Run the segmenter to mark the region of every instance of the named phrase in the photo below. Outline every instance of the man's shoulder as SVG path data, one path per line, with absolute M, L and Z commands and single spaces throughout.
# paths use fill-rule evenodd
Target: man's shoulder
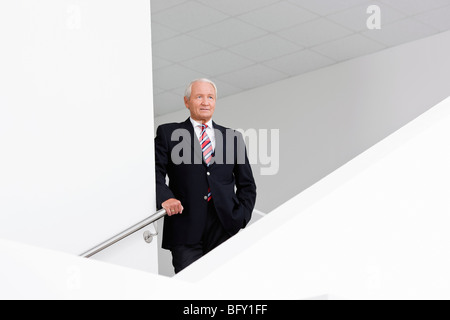
M 220 131 L 225 135 L 229 135 L 241 137 L 242 135 L 241 131 L 231 128 L 220 125 L 219 125 L 216 123 L 214 123 L 214 128 Z
M 221 131 L 225 133 L 226 132 L 233 132 L 237 131 L 231 128 L 220 125 L 214 122 L 213 125 L 214 125 L 214 129 L 216 129 Z
M 180 126 L 181 123 L 177 123 L 173 122 L 174 123 L 167 123 L 159 125 L 158 128 L 159 129 L 165 130 L 175 128 L 181 127 Z
M 178 122 L 180 123 L 175 122 L 163 124 L 159 125 L 157 131 L 169 132 L 182 128 L 186 126 L 186 121 L 184 122 Z

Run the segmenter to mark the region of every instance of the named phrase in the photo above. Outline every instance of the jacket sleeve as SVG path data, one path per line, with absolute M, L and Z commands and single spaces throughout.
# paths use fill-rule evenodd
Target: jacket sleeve
M 245 147 L 245 143 L 243 137 L 239 134 L 237 138 L 241 141 L 237 141 L 237 161 L 234 168 L 234 173 L 236 184 L 236 194 L 241 206 L 243 207 L 244 215 L 244 227 L 250 222 L 255 205 L 256 201 L 257 192 L 256 191 L 257 189 L 252 170 L 247 156 L 247 152 Z M 245 161 L 239 161 L 239 158 L 243 159 Z M 243 152 L 243 155 L 239 155 L 240 152 Z M 240 149 L 239 145 L 243 146 Z
M 163 126 L 158 126 L 157 133 L 155 139 L 155 167 L 156 189 L 156 198 L 158 210 L 162 208 L 162 203 L 171 198 L 175 198 L 173 193 L 167 185 L 166 182 L 167 170 L 169 165 L 170 159 L 170 153 L 169 142 L 165 131 Z

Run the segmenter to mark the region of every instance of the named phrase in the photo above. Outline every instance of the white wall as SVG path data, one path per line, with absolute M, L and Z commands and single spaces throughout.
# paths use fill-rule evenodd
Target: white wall
M 155 212 L 153 131 L 150 1 L 98 0 L 85 1 L 67 0 L 16 0 L 0 2 L 0 178 L 0 237 L 79 255 Z M 157 270 L 156 245 L 141 244 L 143 236 L 139 235 L 133 243 L 124 242 L 111 250 L 104 259 L 153 271 Z M 153 251 L 153 257 L 144 263 L 139 262 L 140 256 Z M 135 261 L 127 254 L 131 251 L 138 257 Z M 128 252 L 124 259 L 119 252 Z
M 329 67 L 233 96 L 220 99 L 220 87 L 215 119 L 217 123 L 234 128 L 280 129 L 280 172 L 274 176 L 262 176 L 258 166 L 254 166 L 255 176 L 258 186 L 258 197 L 256 208 L 267 213 L 284 203 L 385 137 L 401 127 L 449 95 L 448 76 L 450 72 L 450 31 L 441 34 Z M 155 118 L 156 126 L 165 122 L 184 121 L 188 116 L 187 110 Z M 182 96 L 179 107 L 183 107 Z
M 448 231 L 450 204 L 448 197 L 450 190 L 450 150 L 447 145 L 450 134 L 450 99 L 395 134 L 336 171 L 308 190 L 274 211 L 266 217 L 172 279 L 96 261 L 82 259 L 69 255 L 1 240 L 0 299 L 120 299 L 261 300 L 280 299 L 295 300 L 313 297 L 327 299 L 450 299 L 450 261 L 447 256 L 450 249 L 450 236 Z
M 173 279 L 182 282 L 190 281 L 200 291 L 204 291 L 203 285 L 209 284 L 219 289 L 210 296 L 238 299 L 300 299 L 329 294 L 339 299 L 450 299 L 450 260 L 447 255 L 450 250 L 450 235 L 448 231 L 450 220 L 450 204 L 448 197 L 450 190 L 450 149 L 447 144 L 450 133 L 450 97 L 441 103 L 303 192 L 270 213 L 264 219 L 179 274 Z

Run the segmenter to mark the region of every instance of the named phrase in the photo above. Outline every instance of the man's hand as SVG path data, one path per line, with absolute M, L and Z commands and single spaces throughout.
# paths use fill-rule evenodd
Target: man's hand
M 162 207 L 166 210 L 167 214 L 170 216 L 178 214 L 182 214 L 182 213 L 184 209 L 180 201 L 176 199 L 170 199 L 162 203 Z

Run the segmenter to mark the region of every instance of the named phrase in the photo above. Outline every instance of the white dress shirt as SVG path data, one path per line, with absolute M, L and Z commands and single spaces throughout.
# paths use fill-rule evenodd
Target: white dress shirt
M 207 127 L 206 132 L 211 141 L 213 149 L 214 151 L 215 149 L 215 142 L 216 144 L 215 138 L 215 134 L 212 120 L 210 120 L 210 121 L 206 123 Z M 198 142 L 200 140 L 200 136 L 202 132 L 202 123 L 197 122 L 191 118 L 190 119 L 197 137 Z

